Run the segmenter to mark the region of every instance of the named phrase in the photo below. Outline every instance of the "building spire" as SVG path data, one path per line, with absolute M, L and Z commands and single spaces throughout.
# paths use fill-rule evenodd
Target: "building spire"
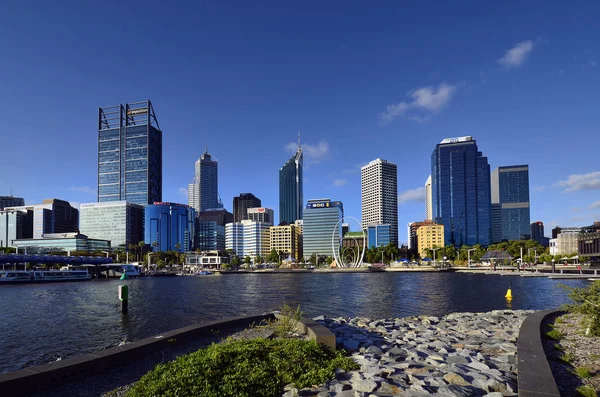
M 206 144 L 205 149 L 205 154 L 209 153 L 208 152 L 208 147 Z
M 300 132 L 298 132 L 298 150 L 299 152 L 301 148 L 300 141 Z

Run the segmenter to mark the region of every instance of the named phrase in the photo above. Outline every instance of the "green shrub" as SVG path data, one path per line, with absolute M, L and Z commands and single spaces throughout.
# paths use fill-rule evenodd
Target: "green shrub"
M 600 336 L 600 282 L 593 282 L 588 287 L 576 288 L 561 285 L 561 287 L 569 292 L 569 297 L 575 304 L 566 305 L 566 309 L 570 312 L 583 314 L 586 320 L 584 326 L 586 335 L 593 336 Z
M 128 397 L 175 396 L 203 396 L 207 397 L 228 396 L 277 396 L 282 394 L 285 385 L 293 384 L 298 388 L 319 384 L 334 378 L 336 368 L 350 370 L 359 368 L 350 357 L 345 357 L 339 352 L 332 352 L 311 341 L 288 339 L 256 339 L 241 341 L 229 341 L 219 344 L 214 344 L 209 347 L 179 358 L 166 364 L 159 364 L 156 368 L 145 375 L 124 394 Z
M 571 353 L 566 353 L 558 357 L 560 361 L 561 361 L 568 364 L 569 363 L 570 363 L 573 361 L 574 357 Z
M 553 330 L 547 332 L 546 335 L 549 338 L 555 340 L 560 340 L 565 336 L 561 332 L 555 329 L 551 329 Z
M 597 397 L 597 393 L 596 392 L 593 388 L 586 386 L 581 386 L 576 389 L 579 394 L 580 395 L 584 397 Z
M 576 374 L 581 378 L 588 378 L 592 376 L 592 374 L 590 368 L 583 366 L 579 367 L 576 367 L 575 370 Z

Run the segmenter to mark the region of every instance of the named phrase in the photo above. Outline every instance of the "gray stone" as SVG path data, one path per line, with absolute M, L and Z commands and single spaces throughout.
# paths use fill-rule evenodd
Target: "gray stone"
M 451 355 L 447 357 L 446 362 L 450 364 L 463 364 L 465 365 L 469 363 L 469 360 L 465 357 L 461 355 Z
M 497 392 L 491 392 L 493 393 L 489 393 L 484 396 L 485 397 L 503 397 L 505 396 L 501 393 Z
M 489 366 L 483 363 L 477 361 L 473 361 L 466 365 L 468 365 L 468 366 L 481 371 L 489 370 L 490 368 Z
M 322 315 L 318 315 L 320 316 L 313 317 L 312 320 L 317 321 L 325 321 L 325 317 Z
M 316 390 L 312 388 L 307 388 L 309 387 L 301 389 L 298 392 L 298 396 L 314 396 L 318 394 L 320 390 Z
M 378 386 L 376 382 L 372 380 L 368 379 L 361 379 L 363 380 L 352 381 L 352 388 L 357 391 L 366 392 L 370 392 L 374 391 L 377 387 Z
M 370 346 L 366 349 L 366 353 L 372 354 L 375 355 L 382 355 L 383 353 L 383 351 L 378 347 L 373 345 L 371 346 Z
M 352 387 L 348 384 L 338 383 L 333 386 L 333 390 L 335 393 L 339 393 L 346 390 L 350 390 L 351 388 Z
M 286 390 L 282 396 L 283 397 L 297 397 L 299 396 L 298 391 L 298 389 L 291 387 L 289 388 L 283 389 Z
M 438 387 L 437 394 L 442 396 L 457 397 L 463 397 L 480 396 L 481 392 L 476 388 L 472 386 L 467 386 L 450 385 L 446 386 Z
M 360 344 L 359 341 L 352 339 L 344 339 L 342 344 L 344 348 L 345 349 L 349 351 L 356 351 L 358 348 Z
M 469 382 L 465 380 L 462 376 L 456 373 L 448 373 L 442 378 L 451 384 L 462 386 L 469 386 L 470 384 Z

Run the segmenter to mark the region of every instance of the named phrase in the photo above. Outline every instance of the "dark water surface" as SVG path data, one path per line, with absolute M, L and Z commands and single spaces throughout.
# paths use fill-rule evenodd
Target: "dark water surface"
M 305 273 L 301 274 L 248 274 L 194 277 L 143 278 L 129 281 L 129 315 L 121 315 L 117 292 L 119 280 L 104 280 L 76 283 L 0 285 L 0 373 L 113 346 L 125 340 L 131 341 L 195 323 L 243 315 L 258 314 L 277 309 L 284 304 L 300 305 L 306 316 L 364 316 L 374 318 L 400 317 L 423 314 L 441 316 L 452 312 L 467 311 L 476 312 L 507 308 L 518 309 L 545 309 L 557 307 L 568 301 L 565 292 L 556 286 L 560 283 L 575 286 L 587 285 L 585 280 L 551 280 L 544 277 L 508 277 L 450 273 Z M 510 280 L 514 298 L 509 306 L 504 297 Z

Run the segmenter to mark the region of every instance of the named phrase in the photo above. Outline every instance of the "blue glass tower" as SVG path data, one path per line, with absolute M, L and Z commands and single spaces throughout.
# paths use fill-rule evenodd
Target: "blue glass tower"
M 194 249 L 195 224 L 195 213 L 194 209 L 182 204 L 168 203 L 157 202 L 151 205 L 147 205 L 145 209 L 145 243 L 151 246 L 153 251 L 162 251 L 164 252 L 173 250 L 181 252 L 186 252 Z
M 505 166 L 499 167 L 492 172 L 491 179 L 491 186 L 492 202 L 494 206 L 499 207 L 499 216 L 497 216 L 492 224 L 493 229 L 501 232 L 501 240 L 520 240 L 521 236 L 530 236 L 530 213 L 529 190 L 529 178 L 528 165 L 517 165 L 513 166 Z
M 98 202 L 117 201 L 124 200 L 137 204 L 144 205 L 162 200 L 162 132 L 159 127 L 152 105 L 150 101 L 144 101 L 99 109 L 98 135 Z
M 188 205 L 195 209 L 198 213 L 209 209 L 222 208 L 223 206 L 219 198 L 218 189 L 218 160 L 211 156 L 206 149 L 204 153 L 195 163 L 195 175 L 193 180 L 188 186 Z
M 299 143 L 298 150 L 284 165 L 279 171 L 279 216 L 280 224 L 293 224 L 296 220 L 303 219 L 303 153 Z
M 490 169 L 487 158 L 482 155 L 478 150 L 476 142 L 471 136 L 456 138 L 448 138 L 443 140 L 436 147 L 432 154 L 432 194 L 433 216 L 436 223 L 444 225 L 444 238 L 446 243 L 456 246 L 480 244 L 486 246 L 490 244 L 491 236 L 491 206 Z

